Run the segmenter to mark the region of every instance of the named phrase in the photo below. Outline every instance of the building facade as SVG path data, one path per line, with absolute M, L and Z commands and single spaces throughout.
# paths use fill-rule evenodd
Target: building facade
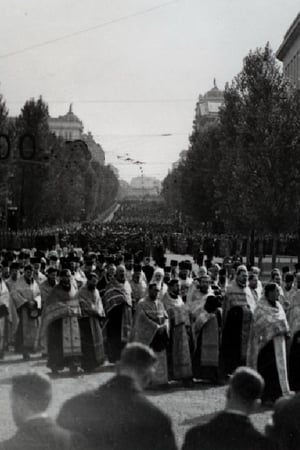
M 283 41 L 278 50 L 276 54 L 277 58 L 283 63 L 283 69 L 286 76 L 297 89 L 300 89 L 300 13 L 299 13 L 287 31 L 284 37 Z
M 69 110 L 67 114 L 60 116 L 56 118 L 49 117 L 48 122 L 51 133 L 52 132 L 58 137 L 62 138 L 66 141 L 73 141 L 82 138 L 83 129 L 84 129 L 82 121 L 74 114 L 72 108 L 72 104 L 70 104 Z
M 67 141 L 83 140 L 87 145 L 91 153 L 93 160 L 98 161 L 101 165 L 105 165 L 105 154 L 100 144 L 95 141 L 91 131 L 86 134 L 83 133 L 84 128 L 83 123 L 73 112 L 71 103 L 68 113 L 64 115 L 56 118 L 49 117 L 48 122 L 50 130 L 53 133 L 57 136 Z
M 194 123 L 194 127 L 196 131 L 200 131 L 202 129 L 208 124 L 214 122 L 218 119 L 219 110 L 224 103 L 224 91 L 219 90 L 216 84 L 216 80 L 214 78 L 214 85 L 212 89 L 207 92 L 203 95 L 199 95 L 198 101 L 196 105 L 196 110 Z

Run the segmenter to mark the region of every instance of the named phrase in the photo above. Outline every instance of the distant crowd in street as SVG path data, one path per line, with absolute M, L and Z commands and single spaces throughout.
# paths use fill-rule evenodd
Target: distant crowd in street
M 72 375 L 92 372 L 108 362 L 116 364 L 117 376 L 95 392 L 84 393 L 64 406 L 58 420 L 60 426 L 80 434 L 75 443 L 86 448 L 176 448 L 170 420 L 142 397 L 141 388 L 166 389 L 174 382 L 188 388 L 205 381 L 215 385 L 229 384 L 226 410 L 205 426 L 189 431 L 183 449 L 202 448 L 275 448 L 273 441 L 259 434 L 247 418 L 260 400 L 266 408 L 274 408 L 274 419 L 280 417 L 278 424 L 268 428 L 268 435 L 297 441 L 294 431 L 285 431 L 288 422 L 281 423 L 291 405 L 296 407 L 300 386 L 300 265 L 272 270 L 269 281 L 262 284 L 259 267 L 247 267 L 239 252 L 223 259 L 223 264 L 214 263 L 214 255 L 201 252 L 193 265 L 192 258 L 168 261 L 165 254 L 165 228 L 150 222 L 148 233 L 145 221 L 139 226 L 132 215 L 132 223 L 122 224 L 122 209 L 110 224 L 87 226 L 86 230 L 94 229 L 94 234 L 85 236 L 84 246 L 77 248 L 78 240 L 65 240 L 48 248 L 2 250 L 0 256 L 0 356 L 3 360 L 13 350 L 27 361 L 37 352 L 41 354 L 52 373 L 58 375 L 67 368 Z M 30 409 L 24 427 L 33 426 L 31 419 L 42 418 L 50 398 L 49 382 L 32 374 L 17 379 L 12 404 L 16 401 L 21 415 Z M 26 448 L 63 448 L 72 436 L 51 422 L 38 438 L 46 441 L 43 447 L 30 440 Z M 35 384 L 41 388 L 38 410 L 21 402 L 20 397 L 30 397 L 30 377 L 35 377 Z M 50 433 L 49 446 L 57 431 L 61 439 L 57 447 L 47 447 L 45 434 Z M 9 441 L 4 448 L 21 448 Z M 144 440 L 151 429 L 148 445 Z M 26 440 L 22 434 L 15 439 Z M 17 412 L 16 424 L 21 420 Z M 153 215 L 154 223 L 159 216 Z M 43 397 L 47 391 L 48 401 Z

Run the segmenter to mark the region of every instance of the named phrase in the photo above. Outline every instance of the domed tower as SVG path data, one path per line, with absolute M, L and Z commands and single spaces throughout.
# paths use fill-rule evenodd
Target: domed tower
M 224 101 L 224 92 L 218 88 L 216 83 L 216 79 L 214 79 L 213 84 L 213 88 L 211 89 L 203 95 L 199 95 L 198 101 L 196 107 L 196 113 L 194 125 L 198 131 L 203 128 L 204 124 L 211 123 L 218 120 L 219 109 L 223 105 Z
M 65 115 L 54 118 L 49 118 L 49 125 L 50 131 L 54 133 L 58 137 L 62 137 L 66 141 L 73 141 L 79 139 L 81 139 L 83 130 L 84 129 L 82 121 L 73 113 L 72 102 L 69 107 L 69 111 Z

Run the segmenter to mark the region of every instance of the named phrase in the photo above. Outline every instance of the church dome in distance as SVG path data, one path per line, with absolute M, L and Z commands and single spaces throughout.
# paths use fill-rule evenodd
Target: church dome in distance
M 63 116 L 59 116 L 59 119 L 64 119 L 64 121 L 71 122 L 76 122 L 81 124 L 82 123 L 80 119 L 73 113 L 72 107 L 72 103 L 71 102 L 68 113 Z
M 214 79 L 214 85 L 212 89 L 205 93 L 204 97 L 206 100 L 213 99 L 222 99 L 223 101 L 224 93 L 224 92 L 219 89 L 216 84 L 216 79 Z

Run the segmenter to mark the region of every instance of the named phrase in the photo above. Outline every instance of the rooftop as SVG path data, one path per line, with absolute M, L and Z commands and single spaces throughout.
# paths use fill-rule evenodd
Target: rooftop
M 299 13 L 287 31 L 284 36 L 284 39 L 276 54 L 277 58 L 281 61 L 283 60 L 289 50 L 296 39 L 300 34 L 300 13 Z

